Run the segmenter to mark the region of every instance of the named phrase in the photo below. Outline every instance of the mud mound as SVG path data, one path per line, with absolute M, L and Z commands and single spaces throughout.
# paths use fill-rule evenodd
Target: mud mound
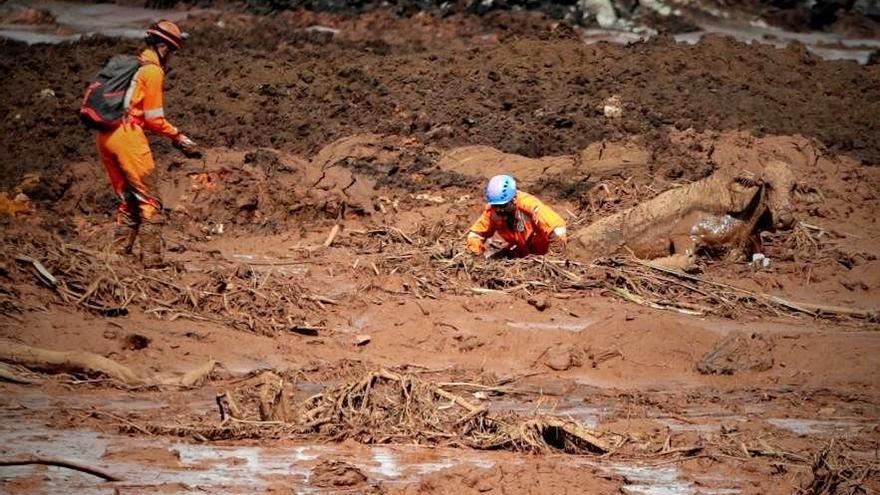
M 321 149 L 312 160 L 313 167 L 323 170 L 327 170 L 342 166 L 364 175 L 375 178 L 377 187 L 401 189 L 414 192 L 426 190 L 434 190 L 457 186 L 474 186 L 477 182 L 476 178 L 443 168 L 438 162 L 439 151 L 424 144 L 413 138 L 391 135 L 366 134 L 352 136 L 338 140 Z
M 773 347 L 772 342 L 763 336 L 758 334 L 731 333 L 714 345 L 712 350 L 703 357 L 697 364 L 697 369 L 700 373 L 709 374 L 731 375 L 746 372 L 757 372 L 769 370 L 774 364 L 771 352 Z
M 265 150 L 246 154 L 222 151 L 209 153 L 204 164 L 192 161 L 182 164 L 160 188 L 163 199 L 180 222 L 195 223 L 205 233 L 221 225 L 234 226 L 240 231 L 281 232 L 294 222 L 321 219 L 337 219 L 346 214 L 364 214 L 372 211 L 373 186 L 371 180 L 360 178 L 340 166 L 316 169 L 297 157 L 281 157 Z
M 343 461 L 329 459 L 325 459 L 320 461 L 318 465 L 313 468 L 312 473 L 312 482 L 315 486 L 325 488 L 355 489 L 364 487 L 367 483 L 367 478 L 360 469 Z M 382 493 L 377 488 L 374 493 Z
M 177 157 L 163 170 L 157 171 L 158 192 L 171 221 L 176 227 L 196 237 L 223 233 L 233 226 L 238 233 L 279 233 L 305 221 L 336 220 L 345 215 L 356 216 L 372 213 L 376 194 L 373 180 L 338 165 L 328 165 L 322 168 L 311 166 L 308 161 L 299 157 L 263 149 L 246 152 L 214 149 L 206 151 L 201 160 L 187 160 Z M 69 167 L 64 175 L 43 177 L 32 176 L 24 188 L 41 198 L 55 199 L 50 208 L 66 216 L 72 212 L 86 214 L 101 213 L 112 214 L 117 201 L 111 193 L 103 170 L 94 164 L 80 163 Z

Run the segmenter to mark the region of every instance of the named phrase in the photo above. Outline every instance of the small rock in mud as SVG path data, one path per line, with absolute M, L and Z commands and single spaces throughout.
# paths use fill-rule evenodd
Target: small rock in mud
M 579 353 L 576 353 L 571 346 L 565 346 L 560 344 L 552 347 L 545 353 L 544 360 L 544 364 L 551 369 L 558 371 L 564 371 L 572 368 L 581 366 L 581 361 Z
M 530 298 L 527 302 L 532 306 L 536 308 L 537 310 L 542 312 L 551 307 L 551 303 L 549 299 L 545 297 L 539 297 L 537 298 Z
M 605 99 L 602 110 L 605 117 L 617 119 L 623 117 L 623 107 L 622 102 L 619 96 L 615 95 Z
M 141 350 L 149 347 L 151 340 L 147 337 L 143 335 L 137 334 L 129 334 L 125 339 L 125 348 L 128 350 Z
M 738 373 L 751 371 L 756 372 L 765 371 L 773 367 L 774 361 L 771 354 L 773 346 L 772 341 L 757 333 L 748 334 L 741 332 L 733 332 L 716 343 L 713 347 L 697 364 L 697 370 L 703 374 L 730 375 Z
M 206 335 L 193 331 L 187 331 L 184 335 L 185 337 L 190 338 L 197 341 L 201 341 L 205 339 Z
M 322 460 L 318 465 L 313 468 L 312 485 L 319 487 L 354 487 L 362 485 L 367 482 L 367 477 L 356 467 L 343 461 L 333 460 Z
M 63 173 L 57 174 L 50 178 L 44 178 L 40 174 L 28 173 L 23 176 L 15 188 L 16 192 L 24 194 L 31 199 L 41 201 L 55 201 L 60 199 L 70 186 L 73 181 L 72 175 L 68 173 Z
M 259 197 L 255 194 L 248 194 L 239 197 L 236 202 L 236 209 L 243 211 L 254 211 L 258 208 L 259 204 Z

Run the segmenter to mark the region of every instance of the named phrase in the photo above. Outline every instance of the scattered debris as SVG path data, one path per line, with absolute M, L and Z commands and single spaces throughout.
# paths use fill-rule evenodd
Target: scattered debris
M 880 466 L 876 462 L 870 463 L 841 454 L 838 441 L 832 440 L 816 453 L 811 465 L 812 479 L 794 493 L 798 495 L 831 495 L 845 493 L 849 494 L 866 493 L 872 493 L 865 489 L 864 483 L 871 478 L 875 479 L 880 473 Z
M 603 113 L 605 117 L 615 119 L 623 117 L 623 111 L 622 102 L 619 96 L 615 95 L 606 99 L 602 108 Z
M 284 406 L 285 410 L 298 412 L 298 417 L 291 421 L 271 421 L 250 419 L 256 417 L 262 418 L 266 415 L 252 409 L 240 408 L 240 404 L 254 403 L 254 389 L 249 385 L 223 395 L 224 400 L 218 400 L 221 418 L 226 419 L 218 428 L 206 428 L 202 434 L 209 438 L 227 438 L 246 437 L 255 434 L 253 428 L 273 430 L 279 428 L 288 435 L 297 436 L 320 434 L 337 440 L 352 438 L 363 443 L 383 443 L 388 438 L 407 439 L 417 443 L 463 445 L 479 449 L 500 449 L 531 452 L 561 452 L 575 454 L 604 454 L 623 444 L 625 438 L 614 433 L 593 431 L 575 422 L 549 417 L 523 418 L 513 414 L 498 415 L 434 384 L 414 376 L 382 370 L 368 374 L 357 380 L 334 387 L 310 398 L 301 404 Z M 271 374 L 273 380 L 284 383 L 281 377 Z
M 754 268 L 759 269 L 766 269 L 770 267 L 771 262 L 770 258 L 766 256 L 762 253 L 754 253 L 752 256 L 751 263 Z

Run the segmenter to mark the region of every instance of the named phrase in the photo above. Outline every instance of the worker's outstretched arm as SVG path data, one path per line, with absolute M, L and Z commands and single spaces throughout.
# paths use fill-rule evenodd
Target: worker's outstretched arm
M 471 227 L 468 233 L 467 242 L 467 246 L 468 250 L 475 254 L 483 254 L 486 249 L 485 242 L 494 235 L 495 232 L 491 220 L 492 211 L 487 207 L 480 217 Z
M 163 90 L 164 76 L 164 72 L 160 67 L 151 64 L 143 65 L 140 82 L 144 85 L 143 89 L 144 99 L 143 103 L 144 115 L 144 126 L 151 131 L 163 135 L 176 141 L 182 136 L 179 130 L 166 120 L 164 110 L 164 94 Z

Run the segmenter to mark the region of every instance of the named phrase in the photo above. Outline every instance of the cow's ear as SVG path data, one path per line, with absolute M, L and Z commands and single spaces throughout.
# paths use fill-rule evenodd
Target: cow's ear
M 824 202 L 825 200 L 824 196 L 818 188 L 812 185 L 800 182 L 793 183 L 791 192 L 793 198 L 797 201 L 809 204 L 815 204 Z
M 732 189 L 738 191 L 742 192 L 759 187 L 759 181 L 755 177 L 747 175 L 738 175 L 733 178 L 730 185 Z

